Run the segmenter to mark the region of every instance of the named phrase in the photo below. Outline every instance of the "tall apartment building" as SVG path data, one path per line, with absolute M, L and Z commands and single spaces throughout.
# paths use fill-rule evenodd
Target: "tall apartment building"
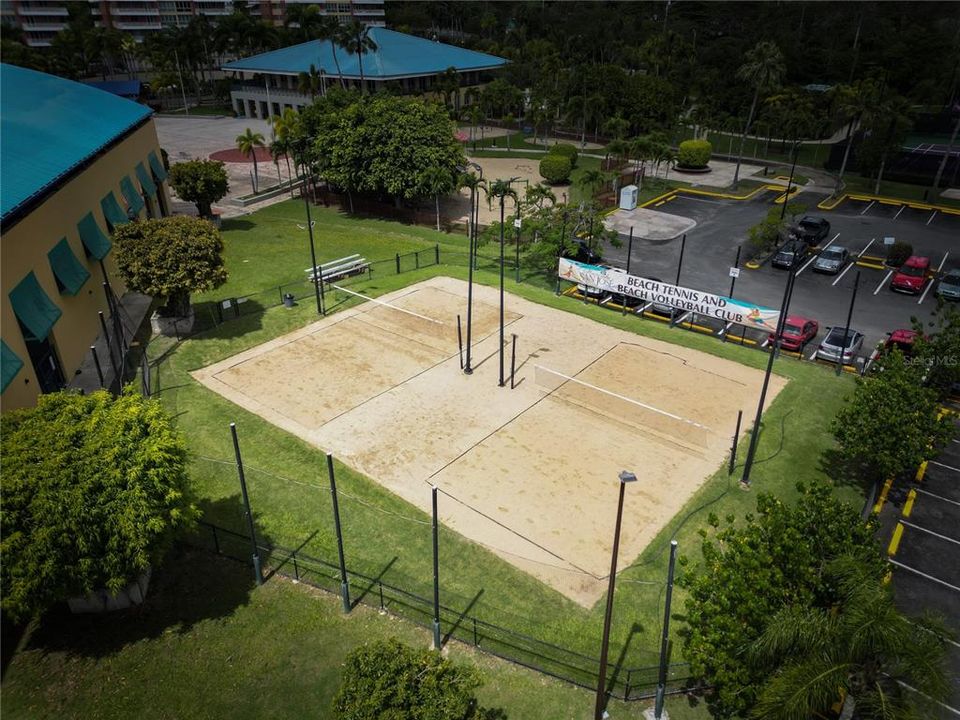
M 98 24 L 129 33 L 141 42 L 145 35 L 165 28 L 185 26 L 194 15 L 206 15 L 215 21 L 217 17 L 230 14 L 233 9 L 233 0 L 87 0 Z M 0 19 L 22 30 L 25 44 L 32 47 L 48 47 L 57 32 L 65 28 L 69 16 L 62 0 L 0 0 Z M 339 2 L 311 2 L 307 0 L 252 0 L 247 4 L 252 14 L 279 25 L 283 24 L 287 4 L 314 4 L 320 7 L 324 15 L 334 16 L 343 21 L 355 19 L 373 26 L 384 26 L 384 0 L 343 0 Z

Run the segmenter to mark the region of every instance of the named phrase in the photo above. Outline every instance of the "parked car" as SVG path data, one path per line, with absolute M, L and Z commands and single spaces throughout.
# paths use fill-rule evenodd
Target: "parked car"
M 938 296 L 946 300 L 960 300 L 960 268 L 954 268 L 941 278 L 935 291 Z
M 850 254 L 847 248 L 840 246 L 830 246 L 821 252 L 813 264 L 813 270 L 818 272 L 834 274 L 838 273 L 846 266 L 850 259 Z
M 819 325 L 817 321 L 798 315 L 791 315 L 786 318 L 780 337 L 780 348 L 796 352 L 801 351 L 804 346 L 819 333 Z M 773 344 L 775 337 L 775 333 L 770 333 L 769 342 Z
M 930 267 L 930 258 L 921 256 L 910 256 L 893 276 L 890 290 L 912 294 L 920 293 L 929 281 L 928 274 Z
M 791 269 L 802 259 L 808 254 L 810 246 L 804 240 L 790 240 L 784 243 L 775 255 L 772 261 L 773 266 L 782 268 Z
M 583 263 L 596 265 L 600 265 L 603 259 L 601 255 L 590 247 L 587 243 L 582 240 L 577 240 L 572 249 L 568 250 L 564 253 L 564 257 L 570 259 Z
M 805 216 L 789 231 L 789 238 L 792 240 L 801 240 L 805 242 L 809 245 L 817 245 L 829 235 L 830 227 L 830 223 L 823 218 L 811 216 Z
M 843 356 L 842 363 L 846 365 L 854 363 L 862 348 L 864 338 L 863 334 L 851 328 L 844 339 L 844 332 L 845 328 L 839 327 L 828 328 L 827 334 L 818 347 L 816 358 L 835 363 L 840 359 L 841 350 Z
M 656 312 L 660 314 L 666 315 L 672 318 L 675 311 L 674 307 L 661 303 L 654 302 L 652 305 L 652 309 Z M 657 282 L 664 282 L 662 279 L 654 277 L 649 277 L 648 279 Z
M 917 338 L 921 335 L 917 331 L 909 329 L 900 329 L 889 333 L 887 339 L 883 345 L 883 351 L 888 352 L 894 348 L 898 348 L 905 357 L 910 357 L 913 353 L 914 348 Z

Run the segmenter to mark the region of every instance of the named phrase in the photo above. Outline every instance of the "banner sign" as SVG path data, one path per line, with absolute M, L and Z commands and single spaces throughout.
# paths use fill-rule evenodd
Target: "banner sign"
M 626 296 L 684 311 L 775 333 L 780 311 L 747 302 L 650 279 L 628 274 L 623 270 L 582 263 L 564 258 L 560 258 L 558 273 L 561 279 L 606 291 L 616 295 Z

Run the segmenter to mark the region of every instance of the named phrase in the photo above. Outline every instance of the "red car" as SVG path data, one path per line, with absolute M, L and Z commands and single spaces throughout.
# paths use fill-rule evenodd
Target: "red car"
M 910 256 L 894 275 L 891 282 L 891 290 L 915 294 L 921 292 L 928 281 L 928 274 L 930 267 L 930 258 L 921 256 Z
M 888 351 L 898 347 L 904 356 L 909 357 L 912 355 L 914 346 L 917 339 L 921 334 L 915 330 L 901 329 L 889 333 L 888 338 L 884 344 L 884 350 Z
M 818 335 L 819 327 L 818 322 L 801 316 L 791 315 L 786 318 L 780 338 L 780 349 L 797 352 L 801 350 L 805 344 Z M 770 333 L 768 340 L 771 345 L 775 342 L 775 333 Z

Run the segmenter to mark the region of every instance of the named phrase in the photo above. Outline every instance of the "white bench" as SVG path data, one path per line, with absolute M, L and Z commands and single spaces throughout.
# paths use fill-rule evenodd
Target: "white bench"
M 322 264 L 315 268 L 306 268 L 305 272 L 309 281 L 316 282 L 318 268 L 324 282 L 331 282 L 348 276 L 362 273 L 368 269 L 370 264 L 366 259 L 358 254 L 348 256 Z

